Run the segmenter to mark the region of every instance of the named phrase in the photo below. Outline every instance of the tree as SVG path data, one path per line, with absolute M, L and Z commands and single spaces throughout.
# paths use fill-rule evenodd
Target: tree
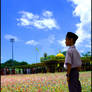
M 91 52 L 89 50 L 88 52 L 84 54 L 83 52 L 82 55 L 84 57 L 86 57 L 91 56 Z
M 47 57 L 47 53 L 44 53 L 44 57 Z
M 7 67 L 8 68 L 12 68 L 24 65 L 28 65 L 28 63 L 24 61 L 20 62 L 19 62 L 15 60 L 10 59 L 8 60 L 4 63 L 1 64 L 2 69 L 3 68 Z
M 24 61 L 20 62 L 20 65 L 28 65 L 28 63 Z
M 44 62 L 44 57 L 40 57 L 40 62 Z
M 65 57 L 66 55 L 66 51 L 63 51 L 62 53 Z
M 8 60 L 4 63 L 3 62 L 2 66 L 5 67 L 11 68 L 17 65 L 19 65 L 19 63 L 15 60 L 10 59 Z

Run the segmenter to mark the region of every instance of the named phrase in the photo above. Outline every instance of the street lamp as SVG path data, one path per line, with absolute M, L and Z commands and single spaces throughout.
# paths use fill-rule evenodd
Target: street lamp
M 14 57 L 13 53 L 14 55 L 13 48 L 13 44 L 15 41 L 15 39 L 13 38 L 11 38 L 10 41 L 12 44 L 12 62 L 13 60 L 13 55 Z

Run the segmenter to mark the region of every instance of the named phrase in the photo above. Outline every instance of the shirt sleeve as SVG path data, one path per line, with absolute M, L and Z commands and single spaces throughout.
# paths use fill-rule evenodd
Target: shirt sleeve
M 65 61 L 66 66 L 68 64 L 66 63 L 73 64 L 71 63 L 72 59 L 72 55 L 71 51 L 67 51 Z

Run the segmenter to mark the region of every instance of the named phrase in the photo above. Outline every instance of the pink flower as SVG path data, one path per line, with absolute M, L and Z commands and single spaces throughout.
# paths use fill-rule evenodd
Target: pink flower
M 40 89 L 39 87 L 38 92 L 41 92 L 41 88 Z

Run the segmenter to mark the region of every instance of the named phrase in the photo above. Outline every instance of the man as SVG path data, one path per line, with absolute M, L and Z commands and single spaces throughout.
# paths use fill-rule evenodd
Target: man
M 64 66 L 67 70 L 67 75 L 66 73 L 67 79 L 69 90 L 69 92 L 81 92 L 81 85 L 79 79 L 79 70 L 81 66 L 82 63 L 80 59 L 80 55 L 77 50 L 75 46 L 76 41 L 78 38 L 79 37 L 75 34 L 71 32 L 68 32 L 66 36 L 66 43 L 65 41 L 66 46 L 69 46 L 69 49 L 67 51 L 65 61 Z

